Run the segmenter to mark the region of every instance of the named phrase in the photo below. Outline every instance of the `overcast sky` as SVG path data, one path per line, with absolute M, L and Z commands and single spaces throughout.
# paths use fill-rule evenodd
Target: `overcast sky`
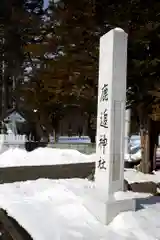
M 49 0 L 44 0 L 44 8 L 47 8 L 48 6 L 48 4 Z

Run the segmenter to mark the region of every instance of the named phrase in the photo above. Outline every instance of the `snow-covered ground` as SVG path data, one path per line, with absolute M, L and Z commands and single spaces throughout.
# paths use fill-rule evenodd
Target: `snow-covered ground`
M 96 154 L 86 155 L 81 153 L 76 150 L 66 149 L 62 149 L 40 148 L 35 150 L 31 152 L 28 152 L 22 149 L 17 148 L 13 148 L 6 151 L 2 154 L 0 154 L 0 167 L 4 167 L 25 166 L 31 166 L 48 165 L 67 164 L 72 163 L 76 163 L 95 162 L 96 158 Z M 134 169 L 127 169 L 124 173 L 125 178 L 129 183 L 136 182 L 142 182 L 147 181 L 160 182 L 160 172 L 155 172 L 155 174 L 144 174 L 139 172 Z
M 129 192 L 125 193 L 119 192 L 115 193 L 115 198 L 124 198 L 127 193 L 133 198 L 139 199 L 138 202 L 139 209 L 135 212 L 127 212 L 119 214 L 108 226 L 102 224 L 86 209 L 85 200 L 86 195 L 93 191 L 95 184 L 85 179 L 50 180 L 48 179 L 39 179 L 35 181 L 18 182 L 9 184 L 0 184 L 0 207 L 6 210 L 8 214 L 17 220 L 19 224 L 27 230 L 34 240 L 79 240 L 86 240 L 90 239 L 95 240 L 156 240 L 160 239 L 160 197 L 154 197 L 150 194 L 146 194 Z M 46 148 L 41 148 L 29 153 L 22 149 L 15 148 L 7 151 L 0 155 L 0 167 L 14 166 L 39 165 L 46 165 L 63 164 L 85 162 L 95 162 L 95 154 L 89 155 L 85 155 L 75 150 L 66 150 Z M 134 182 L 152 181 L 155 182 L 160 182 L 160 172 L 150 175 L 140 173 L 133 169 L 126 169 L 124 173 L 125 178 L 129 183 Z
M 39 148 L 31 152 L 27 152 L 26 150 L 17 148 L 10 148 L 10 149 L 1 154 L 0 155 L 0 167 L 4 167 L 23 166 L 32 166 L 49 165 L 66 164 L 73 163 L 94 162 L 95 162 L 95 154 L 89 155 L 87 155 L 83 154 L 76 150 L 68 149 L 64 149 L 44 148 Z
M 152 205 L 150 200 L 142 201 L 144 209 L 133 212 L 120 213 L 111 223 L 108 227 L 97 221 L 97 219 L 84 207 L 84 196 L 87 190 L 94 187 L 94 183 L 82 179 L 60 180 L 39 179 L 35 181 L 29 181 L 25 182 L 0 185 L 0 207 L 6 209 L 9 215 L 16 219 L 28 232 L 34 240 L 61 240 L 59 239 L 68 240 L 82 239 L 86 240 L 90 239 L 95 240 L 156 240 L 160 239 L 160 201 L 157 201 L 157 198 L 152 199 Z M 141 194 L 131 193 L 132 197 L 146 198 L 149 194 Z
M 152 174 L 145 174 L 136 170 L 137 169 L 126 169 L 124 172 L 124 176 L 126 180 L 130 183 L 137 182 L 151 182 L 160 183 L 160 171 L 156 171 Z
M 1 155 L 0 153 L 0 167 L 24 166 L 52 165 L 61 164 L 78 163 L 91 162 L 95 162 L 96 156 L 95 154 L 91 154 L 89 155 L 83 154 L 76 150 L 70 149 L 66 149 L 46 148 L 39 148 L 31 152 L 27 152 L 25 149 L 15 148 L 10 148 L 2 153 Z M 141 155 L 140 149 L 139 151 L 135 153 L 130 155 L 128 154 L 125 155 L 125 160 L 131 161 L 135 161 L 139 159 L 140 159 Z
M 25 149 L 15 148 L 9 148 L 11 149 L 7 149 L 1 154 L 0 155 L 0 167 L 22 166 L 28 166 L 47 165 L 66 164 L 71 163 L 94 162 L 96 158 L 96 157 L 95 153 L 89 155 L 83 154 L 76 150 L 70 149 L 45 148 L 39 148 L 31 152 L 27 152 Z M 124 156 L 125 161 L 135 161 L 135 162 L 141 159 L 141 150 L 136 144 L 133 148 L 133 154 L 125 154 L 125 158 Z M 158 149 L 157 152 L 157 157 L 159 160 L 160 156 L 160 149 Z
M 4 167 L 23 166 L 31 166 L 48 165 L 67 164 L 72 163 L 76 163 L 95 162 L 96 158 L 96 154 L 87 155 L 83 154 L 76 150 L 66 149 L 59 149 L 43 148 L 39 148 L 31 152 L 28 152 L 23 149 L 16 148 L 12 148 L 2 153 L 4 154 L 0 154 L 0 167 Z M 159 172 L 155 172 L 155 174 L 144 174 L 139 172 L 134 169 L 127 169 L 124 173 L 125 178 L 129 183 L 136 182 L 142 182 L 147 181 L 160 182 L 160 170 Z
M 9 149 L 3 145 L 1 143 L 0 148 L 0 167 L 24 166 L 48 165 L 62 164 L 75 163 L 90 162 L 94 162 L 95 160 L 95 154 L 85 155 L 76 150 L 70 149 L 46 148 L 40 148 L 35 150 L 31 152 L 27 152 L 25 149 L 17 148 L 13 147 Z M 132 154 L 125 154 L 124 158 L 126 162 L 127 161 L 137 161 L 142 158 L 141 157 L 140 140 L 139 136 L 134 135 L 131 139 L 131 146 Z M 86 136 L 85 139 L 87 139 Z

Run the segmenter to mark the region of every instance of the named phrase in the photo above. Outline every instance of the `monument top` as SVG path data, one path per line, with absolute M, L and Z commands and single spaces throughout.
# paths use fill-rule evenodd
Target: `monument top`
M 124 30 L 118 27 L 117 27 L 112 30 L 115 30 L 120 32 L 124 32 Z
M 120 42 L 125 41 L 124 38 L 126 38 L 127 40 L 128 35 L 126 34 L 124 30 L 118 27 L 114 28 L 109 31 L 101 37 L 100 42 L 105 41 L 104 45 L 108 44 L 107 45 L 107 49 L 111 48 L 109 46 L 110 43 L 113 43 L 113 39 L 112 38 L 114 38 L 114 40 L 119 41 L 117 42 L 122 41 Z M 119 43 L 118 47 L 120 44 L 124 44 L 123 43 Z M 125 51 L 126 53 L 126 48 Z M 116 35 L 118 36 L 115 36 Z M 105 50 L 105 47 L 104 48 Z

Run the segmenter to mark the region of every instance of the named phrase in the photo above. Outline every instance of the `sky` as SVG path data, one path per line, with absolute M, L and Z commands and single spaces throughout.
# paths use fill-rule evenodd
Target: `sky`
M 48 6 L 48 4 L 49 0 L 44 0 L 44 8 L 47 8 Z

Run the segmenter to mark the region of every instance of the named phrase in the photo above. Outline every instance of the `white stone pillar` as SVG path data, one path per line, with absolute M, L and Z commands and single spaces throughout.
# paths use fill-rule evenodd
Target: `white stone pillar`
M 99 74 L 98 106 L 97 125 L 96 157 L 95 186 L 93 201 L 88 201 L 88 207 L 101 222 L 108 224 L 119 212 L 135 209 L 135 202 L 129 199 L 116 201 L 115 193 L 119 191 L 123 191 L 124 179 L 124 148 L 125 126 L 125 117 L 126 95 L 126 76 L 127 54 L 127 34 L 121 29 L 115 28 L 100 38 L 100 51 Z
M 109 195 L 116 191 L 123 190 L 123 186 L 124 164 L 124 138 L 125 116 L 126 94 L 126 74 L 127 52 L 127 34 L 121 29 L 117 28 L 112 30 L 108 33 L 101 37 L 100 42 L 100 51 L 99 74 L 98 108 L 97 125 L 97 139 L 96 152 L 97 156 L 96 169 L 95 179 L 97 188 L 102 189 Z M 101 184 L 104 180 L 107 184 Z

